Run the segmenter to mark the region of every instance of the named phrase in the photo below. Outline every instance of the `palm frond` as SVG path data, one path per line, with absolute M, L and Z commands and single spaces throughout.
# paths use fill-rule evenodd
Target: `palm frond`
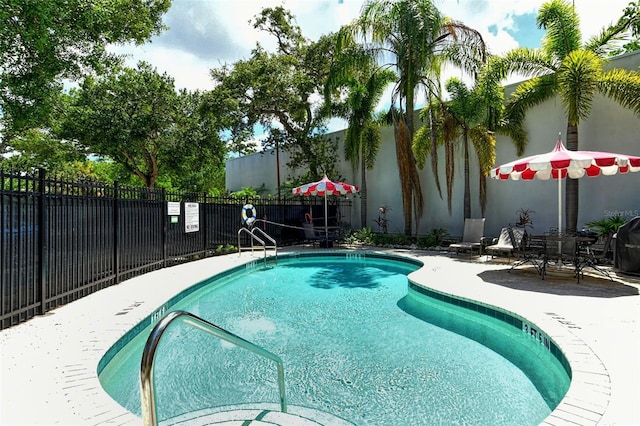
M 360 158 L 359 151 L 360 153 L 361 127 L 358 125 L 349 125 L 345 132 L 344 148 L 345 158 L 350 161 L 355 171 L 359 162 Z
M 563 106 L 570 125 L 577 125 L 580 121 L 588 116 L 592 108 L 594 97 L 598 90 L 598 85 L 602 71 L 602 63 L 595 53 L 587 50 L 577 50 L 569 53 L 564 59 L 557 73 L 557 83 L 561 100 Z
M 522 121 L 511 121 L 505 118 L 501 120 L 498 126 L 495 130 L 495 132 L 506 136 L 510 138 L 516 147 L 516 156 L 523 156 L 528 140 L 527 132 L 524 129 Z
M 613 52 L 617 51 L 623 44 L 631 39 L 634 28 L 640 27 L 640 13 L 638 13 L 638 6 L 632 2 L 625 8 L 622 15 L 616 23 L 602 29 L 600 33 L 594 36 L 585 44 L 584 49 L 593 51 L 601 57 L 609 56 Z
M 611 98 L 624 107 L 631 109 L 638 116 L 640 116 L 640 72 L 632 71 L 621 69 L 613 69 L 603 73 L 598 86 L 601 93 Z
M 363 148 L 363 154 L 364 158 L 361 160 L 365 162 L 366 169 L 373 169 L 380 147 L 382 143 L 382 139 L 379 127 L 375 122 L 368 121 L 364 126 L 361 132 L 361 139 L 360 144 Z
M 559 60 L 565 57 L 571 52 L 581 48 L 581 42 L 580 23 L 579 18 L 572 4 L 564 0 L 552 0 L 543 4 L 538 11 L 537 22 L 539 28 L 543 28 L 547 31 L 542 40 L 542 45 L 541 49 Z
M 496 160 L 496 141 L 494 133 L 488 130 L 484 126 L 478 125 L 469 130 L 469 136 L 471 140 L 478 159 L 480 175 L 479 184 L 479 200 L 483 214 L 486 207 L 487 200 L 486 187 L 486 180 Z
M 512 75 L 517 74 L 526 77 L 537 77 L 555 72 L 559 65 L 559 61 L 554 61 L 553 58 L 545 54 L 542 50 L 525 48 L 520 47 L 509 52 L 502 57 L 495 57 L 490 60 L 489 70 L 490 78 L 495 79 L 502 80 Z
M 434 41 L 433 51 L 436 57 L 446 58 L 448 62 L 456 66 L 474 78 L 478 75 L 483 65 L 487 60 L 487 47 L 482 36 L 478 31 L 467 26 L 460 22 L 452 20 L 448 20 L 443 26 L 441 36 Z
M 610 27 L 608 28 L 603 28 L 600 33 L 591 37 L 585 44 L 583 48 L 586 50 L 592 51 L 602 58 L 608 57 L 615 52 L 619 51 L 619 50 L 623 44 L 631 39 L 631 36 L 629 32 L 613 33 L 614 27 Z
M 416 163 L 419 169 L 423 169 L 430 154 L 431 150 L 431 139 L 430 130 L 429 126 L 425 125 L 417 129 L 414 135 L 413 139 L 412 148 L 414 155 L 416 159 Z
M 545 76 L 533 78 L 522 83 L 518 86 L 507 102 L 505 110 L 505 119 L 513 125 L 524 122 L 525 114 L 528 109 L 541 103 L 555 95 L 557 90 L 556 75 L 545 75 Z

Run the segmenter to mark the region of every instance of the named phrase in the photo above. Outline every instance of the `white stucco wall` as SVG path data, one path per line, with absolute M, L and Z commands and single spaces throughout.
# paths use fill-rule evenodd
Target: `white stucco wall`
M 557 225 L 557 182 L 553 180 L 545 181 L 504 181 L 488 180 L 485 235 L 498 235 L 501 227 L 517 219 L 516 210 L 521 208 L 533 210 L 534 232 L 543 232 Z M 640 156 L 640 119 L 629 110 L 602 96 L 598 96 L 589 117 L 579 124 L 579 149 L 616 152 Z M 351 222 L 354 228 L 368 226 L 377 229 L 375 221 L 380 205 L 389 205 L 391 209 L 387 216 L 390 220 L 389 232 L 403 232 L 404 226 L 398 169 L 392 127 L 382 129 L 383 142 L 375 169 L 367 172 L 368 192 L 368 224 L 360 224 L 359 196 L 355 196 Z M 580 179 L 580 197 L 578 226 L 617 213 L 629 218 L 640 214 L 640 173 L 631 173 L 624 175 Z M 447 208 L 444 169 L 444 150 L 439 151 L 439 175 L 443 193 L 441 199 L 435 184 L 431 167 L 428 163 L 420 174 L 425 203 L 424 212 L 417 229 L 417 234 L 425 234 L 434 228 L 444 228 L 452 235 L 461 235 L 463 227 L 463 170 L 461 150 L 457 161 L 451 215 Z M 529 140 L 524 156 L 547 152 L 553 149 L 559 133 L 566 142 L 566 118 L 559 100 L 554 99 L 528 111 L 525 126 Z M 228 160 L 226 166 L 226 185 L 228 190 L 235 191 L 247 186 L 257 188 L 264 184 L 271 194 L 276 194 L 276 156 L 268 152 Z M 478 169 L 475 153 L 471 152 L 471 191 L 472 217 L 482 217 L 478 198 Z M 497 136 L 497 165 L 517 159 L 516 150 L 509 138 Z M 614 58 L 610 66 L 636 70 L 640 69 L 640 51 Z M 361 185 L 360 170 L 353 171 L 349 164 L 342 160 L 338 164 L 340 172 L 347 182 Z M 281 152 L 281 181 L 292 173 L 284 167 L 288 160 L 286 153 Z M 344 140 L 344 131 L 330 133 L 328 137 Z M 341 145 L 338 158 L 344 158 Z M 507 92 L 514 90 L 512 86 L 506 88 Z

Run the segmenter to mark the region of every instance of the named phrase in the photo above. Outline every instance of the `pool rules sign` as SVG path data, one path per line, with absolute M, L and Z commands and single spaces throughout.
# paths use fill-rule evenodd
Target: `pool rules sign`
M 187 202 L 184 203 L 185 211 L 185 231 L 186 233 L 199 231 L 199 203 Z

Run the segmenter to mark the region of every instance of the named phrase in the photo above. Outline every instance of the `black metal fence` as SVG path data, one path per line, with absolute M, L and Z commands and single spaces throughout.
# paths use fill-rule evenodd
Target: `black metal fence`
M 315 217 L 325 214 L 322 200 L 315 197 L 284 200 L 265 198 L 240 199 L 228 197 L 212 197 L 205 194 L 171 192 L 160 189 L 151 189 L 77 181 L 72 182 L 50 177 L 42 170 L 35 174 L 0 171 L 0 329 L 4 329 L 99 290 L 153 270 L 222 253 L 231 246 L 237 246 L 240 227 L 245 226 L 241 215 L 243 205 L 249 202 L 254 205 L 259 219 L 267 219 L 258 224 L 281 245 L 297 244 L 305 237 L 299 227 L 311 208 Z M 351 201 L 333 198 L 328 207 L 328 216 L 350 217 Z M 249 245 L 247 233 L 241 233 L 241 245 Z

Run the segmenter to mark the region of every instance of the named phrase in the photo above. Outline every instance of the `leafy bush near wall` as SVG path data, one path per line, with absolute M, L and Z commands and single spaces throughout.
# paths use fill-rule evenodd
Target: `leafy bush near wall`
M 429 249 L 442 246 L 444 245 L 444 241 L 449 234 L 444 228 L 434 228 L 426 235 L 414 237 L 409 237 L 404 234 L 400 234 L 380 233 L 374 232 L 369 228 L 364 227 L 360 230 L 349 233 L 345 238 L 346 244 L 359 244 L 386 247 L 407 247 L 414 246 L 421 249 Z
M 215 249 L 214 254 L 217 255 L 223 255 L 236 252 L 238 251 L 237 247 L 229 244 L 225 245 L 220 245 Z
M 424 236 L 418 237 L 417 243 L 419 247 L 423 248 L 436 247 L 445 245 L 444 241 L 449 235 L 448 231 L 443 228 L 433 228 L 428 234 Z

